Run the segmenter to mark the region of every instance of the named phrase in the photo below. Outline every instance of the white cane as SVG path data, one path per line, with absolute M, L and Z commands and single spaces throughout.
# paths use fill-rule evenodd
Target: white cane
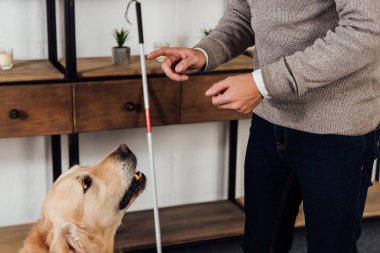
M 134 2 L 136 3 L 136 8 L 138 28 L 139 39 L 140 53 L 140 57 L 142 77 L 143 95 L 144 99 L 146 122 L 148 147 L 149 153 L 151 173 L 152 177 L 151 182 L 153 189 L 154 218 L 155 228 L 156 244 L 157 252 L 160 253 L 162 252 L 161 241 L 161 237 L 159 216 L 156 179 L 154 163 L 154 159 L 152 139 L 152 132 L 150 116 L 149 97 L 147 77 L 146 71 L 145 54 L 143 32 L 142 20 L 141 9 L 141 3 L 135 0 L 131 0 L 131 1 L 128 5 L 126 13 L 126 19 L 128 23 L 130 23 L 128 19 L 128 10 L 131 3 Z

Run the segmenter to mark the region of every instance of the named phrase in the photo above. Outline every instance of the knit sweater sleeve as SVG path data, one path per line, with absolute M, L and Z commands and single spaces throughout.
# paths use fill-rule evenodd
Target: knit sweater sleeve
M 201 48 L 206 51 L 209 58 L 209 61 L 206 70 L 211 70 L 215 68 L 219 65 L 239 55 L 247 48 L 254 45 L 254 33 L 251 24 L 251 11 L 247 0 L 229 0 L 224 14 L 217 26 L 210 34 L 202 39 L 195 47 Z
M 369 65 L 379 66 L 380 52 L 380 0 L 362 0 L 358 1 L 350 0 L 335 0 L 336 8 L 339 15 L 339 22 L 334 31 L 328 31 L 325 37 L 317 40 L 303 51 L 300 51 L 288 56 L 283 57 L 278 61 L 262 67 L 262 71 L 264 82 L 269 93 L 274 98 L 285 98 L 289 96 L 302 95 L 308 91 L 308 90 L 328 85 L 340 79 L 349 77 Z

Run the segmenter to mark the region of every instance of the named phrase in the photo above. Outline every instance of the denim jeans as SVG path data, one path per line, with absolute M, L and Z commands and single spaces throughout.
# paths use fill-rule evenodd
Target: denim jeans
M 289 252 L 293 237 L 293 230 L 300 203 L 303 201 L 304 207 L 308 253 L 357 253 L 356 244 L 361 232 L 361 222 L 368 188 L 371 184 L 371 176 L 374 161 L 379 151 L 380 130 L 375 130 L 365 135 L 359 136 L 323 135 L 299 131 L 275 125 L 255 115 L 252 120 L 245 162 L 245 206 L 246 218 L 244 242 L 244 253 L 268 253 Z

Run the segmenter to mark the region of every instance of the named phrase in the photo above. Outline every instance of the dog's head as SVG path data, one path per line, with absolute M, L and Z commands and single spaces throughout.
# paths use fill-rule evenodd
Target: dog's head
M 53 185 L 44 202 L 42 212 L 42 219 L 47 226 L 52 228 L 47 232 L 47 244 L 51 245 L 49 252 L 106 252 L 105 247 L 113 247 L 114 236 L 117 228 L 120 224 L 123 216 L 130 205 L 144 189 L 146 180 L 144 174 L 136 171 L 136 167 L 137 161 L 135 155 L 130 151 L 126 145 L 122 145 L 106 157 L 102 162 L 97 165 L 87 167 L 75 166 L 59 177 Z

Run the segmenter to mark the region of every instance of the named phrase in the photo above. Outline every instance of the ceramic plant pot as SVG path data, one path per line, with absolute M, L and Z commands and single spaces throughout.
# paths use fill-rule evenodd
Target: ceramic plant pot
M 113 47 L 112 50 L 112 61 L 113 65 L 126 65 L 130 64 L 130 48 L 128 47 Z

